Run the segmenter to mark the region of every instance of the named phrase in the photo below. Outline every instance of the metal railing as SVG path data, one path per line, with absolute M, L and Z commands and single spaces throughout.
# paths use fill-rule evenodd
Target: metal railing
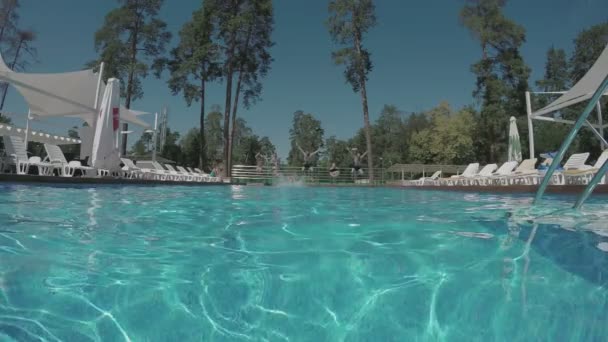
M 589 115 L 608 88 L 608 75 L 602 82 L 591 98 L 572 129 L 563 142 L 558 152 L 548 170 L 535 196 L 534 204 L 538 204 L 540 201 L 555 171 L 560 164 L 567 150 L 575 138 L 577 133 L 586 122 Z M 580 208 L 597 184 L 603 178 L 596 175 L 582 194 L 577 201 L 574 208 Z M 604 165 L 601 169 L 605 170 L 608 166 Z
M 389 181 L 386 177 L 386 169 L 380 168 L 374 168 L 374 181 L 370 183 L 368 169 L 362 167 L 363 174 L 360 174 L 348 168 L 340 168 L 335 172 L 331 172 L 325 168 L 315 167 L 310 170 L 304 170 L 300 167 L 281 167 L 277 170 L 271 167 L 264 167 L 260 169 L 256 166 L 242 165 L 235 165 L 232 169 L 231 182 L 237 184 L 261 184 L 268 185 L 291 184 L 311 184 L 344 185 L 352 184 L 361 185 L 378 185 L 385 184 Z

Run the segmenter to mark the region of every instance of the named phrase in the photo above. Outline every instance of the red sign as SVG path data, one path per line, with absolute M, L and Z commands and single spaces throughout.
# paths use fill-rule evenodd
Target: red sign
M 112 107 L 113 123 L 113 129 L 114 131 L 118 130 L 119 126 L 119 118 L 120 120 L 119 112 L 119 108 L 115 108 L 117 107 L 113 108 Z

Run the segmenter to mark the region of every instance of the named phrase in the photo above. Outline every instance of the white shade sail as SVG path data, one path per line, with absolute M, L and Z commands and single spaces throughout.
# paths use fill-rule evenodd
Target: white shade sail
M 603 80 L 608 76 L 608 46 L 606 46 L 602 53 L 595 63 L 590 69 L 571 89 L 549 105 L 531 114 L 534 116 L 539 116 L 551 113 L 583 101 L 588 100 L 592 97 L 594 92 L 598 89 Z
M 79 144 L 82 142 L 80 140 L 62 136 L 36 131 L 30 131 L 28 135 L 28 141 L 31 141 L 56 145 Z M 0 124 L 0 136 L 19 136 L 25 141 L 26 130 L 22 128 L 17 127 L 8 125 Z
M 97 113 L 95 101 L 99 79 L 99 75 L 91 69 L 73 72 L 40 74 L 34 73 L 21 73 L 15 72 L 8 67 L 0 55 L 0 80 L 8 83 L 15 87 L 20 94 L 25 98 L 31 112 L 40 117 L 65 116 L 78 117 L 92 125 L 94 117 Z M 131 111 L 124 108 L 121 120 L 147 128 L 151 126 L 138 118 L 144 112 Z M 101 96 L 105 86 L 102 81 L 99 91 Z

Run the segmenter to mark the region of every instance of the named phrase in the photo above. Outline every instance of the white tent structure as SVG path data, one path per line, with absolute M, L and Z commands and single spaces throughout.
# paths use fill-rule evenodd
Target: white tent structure
M 56 145 L 77 144 L 81 144 L 81 140 L 62 136 L 35 131 L 29 131 L 28 137 L 29 141 L 31 141 Z M 17 136 L 21 137 L 24 142 L 26 138 L 27 129 L 4 124 L 0 124 L 0 136 Z
M 27 116 L 27 121 L 25 138 L 26 142 L 29 137 L 29 122 L 33 117 L 41 119 L 52 117 L 73 117 L 82 119 L 91 127 L 95 127 L 99 105 L 99 100 L 105 87 L 102 77 L 103 71 L 103 63 L 101 64 L 99 73 L 95 73 L 92 69 L 63 73 L 53 73 L 43 74 L 15 72 L 8 67 L 0 55 L 0 80 L 11 84 L 23 96 L 29 107 L 29 112 Z M 149 129 L 151 126 L 137 116 L 148 113 L 130 110 L 120 104 L 121 120 L 130 123 Z M 92 134 L 86 134 L 82 139 L 81 159 L 91 155 Z
M 92 147 L 91 164 L 94 168 L 112 171 L 120 170 L 120 162 L 119 147 L 121 139 L 120 124 L 120 88 L 118 79 L 109 79 L 104 94 L 96 124 Z
M 608 75 L 608 45 L 606 47 L 590 70 L 568 91 L 558 92 L 525 92 L 527 108 L 528 124 L 529 132 L 530 158 L 534 158 L 535 153 L 534 144 L 533 120 L 539 120 L 573 125 L 575 121 L 558 118 L 553 117 L 553 114 L 566 107 L 591 99 L 594 93 L 600 86 L 602 82 Z M 601 142 L 604 148 L 608 146 L 608 142 L 604 139 L 604 131 L 608 124 L 604 124 L 602 118 L 602 108 L 598 101 L 597 108 L 597 123 L 586 122 L 586 126 L 591 129 Z M 540 110 L 533 111 L 531 103 L 531 93 L 538 94 L 562 94 L 559 98 Z M 608 97 L 608 91 L 603 95 Z

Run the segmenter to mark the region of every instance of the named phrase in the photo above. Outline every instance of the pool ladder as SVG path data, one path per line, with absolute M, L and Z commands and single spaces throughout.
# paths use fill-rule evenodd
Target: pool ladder
M 579 118 L 576 122 L 566 138 L 563 142 L 559 150 L 542 181 L 537 192 L 534 200 L 534 204 L 540 203 L 542 197 L 550 181 L 553 174 L 562 161 L 567 150 L 575 138 L 577 133 L 587 121 L 590 114 L 596 106 L 605 92 L 608 90 L 608 75 L 602 82 L 599 87 L 595 92 Z M 608 161 L 606 161 L 597 172 L 584 190 L 579 196 L 574 206 L 575 209 L 580 209 L 584 202 L 586 201 L 608 170 Z

